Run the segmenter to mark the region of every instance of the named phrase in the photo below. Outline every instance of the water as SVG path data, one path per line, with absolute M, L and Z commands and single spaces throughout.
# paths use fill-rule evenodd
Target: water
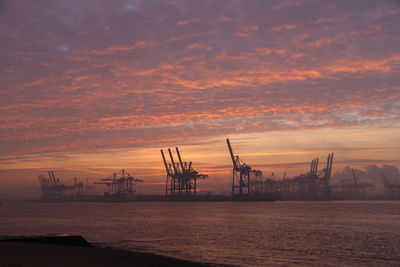
M 199 203 L 153 202 L 123 203 L 5 203 L 0 210 L 0 235 L 25 235 L 59 233 L 77 234 L 82 235 L 90 242 L 108 246 L 154 253 L 203 262 L 231 264 L 245 266 L 288 265 L 344 265 L 348 266 L 373 265 L 400 265 L 400 202 L 378 201 L 334 201 L 332 202 L 233 202 Z

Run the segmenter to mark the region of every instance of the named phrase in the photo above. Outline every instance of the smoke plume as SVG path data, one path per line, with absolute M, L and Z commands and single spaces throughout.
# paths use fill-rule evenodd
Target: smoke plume
M 352 169 L 354 169 L 354 172 L 358 179 L 363 182 L 369 182 L 374 184 L 378 184 L 382 183 L 381 174 L 385 175 L 388 181 L 392 183 L 398 183 L 399 181 L 400 174 L 399 170 L 396 166 L 384 164 L 381 168 L 376 165 L 369 165 L 363 170 L 358 169 L 347 166 L 341 171 L 335 173 L 332 178 L 333 182 L 338 182 L 344 179 L 352 179 Z

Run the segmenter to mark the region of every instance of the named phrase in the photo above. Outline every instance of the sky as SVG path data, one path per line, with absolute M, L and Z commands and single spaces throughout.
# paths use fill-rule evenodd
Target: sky
M 194 168 L 211 176 L 199 186 L 205 190 L 229 191 L 231 163 L 225 140 L 229 137 L 234 150 L 246 163 L 269 174 L 274 172 L 282 177 L 284 171 L 293 176 L 307 171 L 312 158 L 318 157 L 325 162 L 329 152 L 335 153 L 333 172 L 340 171 L 346 166 L 364 169 L 371 165 L 400 167 L 400 2 L 392 0 L 376 1 L 319 1 L 315 0 L 277 1 L 127 1 L 0 0 L 0 195 L 38 189 L 37 175 L 52 168 L 66 184 L 76 176 L 91 181 L 108 176 L 122 168 L 149 185 L 165 183 L 165 171 L 159 150 L 179 146 L 184 160 L 193 161 Z

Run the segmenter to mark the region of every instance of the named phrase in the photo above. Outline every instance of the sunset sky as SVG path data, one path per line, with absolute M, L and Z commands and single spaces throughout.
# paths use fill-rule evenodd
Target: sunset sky
M 229 136 L 235 152 L 247 163 L 269 175 L 272 171 L 281 176 L 285 170 L 291 176 L 306 172 L 312 158 L 318 157 L 324 162 L 329 152 L 335 153 L 333 173 L 348 165 L 360 169 L 372 164 L 400 166 L 400 1 L 323 1 L 312 0 L 274 1 L 127 1 L 0 0 L 0 195 L 22 187 L 28 190 L 38 187 L 37 175 L 52 168 L 62 181 L 70 183 L 75 175 L 92 182 L 122 168 L 148 183 L 164 183 L 165 171 L 159 149 L 179 146 L 184 160 L 193 161 L 193 167 L 200 172 L 210 174 L 210 179 L 201 182 L 204 190 L 229 190 L 231 163 L 225 140 Z

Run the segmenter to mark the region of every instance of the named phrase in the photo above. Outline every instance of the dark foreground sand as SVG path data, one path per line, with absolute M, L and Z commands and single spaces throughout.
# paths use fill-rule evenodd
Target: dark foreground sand
M 90 266 L 179 266 L 216 266 L 209 264 L 203 264 L 176 259 L 152 254 L 143 253 L 120 250 L 112 248 L 90 247 L 71 246 L 44 244 L 27 243 L 17 242 L 0 242 L 0 266 Z

